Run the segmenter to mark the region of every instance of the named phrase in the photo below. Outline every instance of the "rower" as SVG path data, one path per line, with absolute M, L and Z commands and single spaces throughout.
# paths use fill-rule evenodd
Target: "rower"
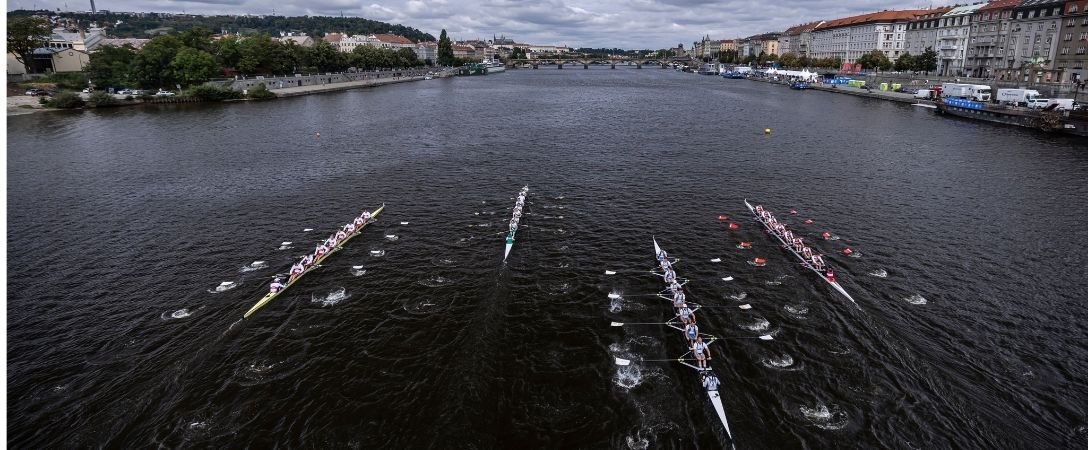
M 681 290 L 681 284 L 674 280 L 675 281 L 672 281 L 669 287 L 673 292 L 676 292 Z
M 349 223 L 344 226 L 343 229 L 347 234 L 350 234 L 354 232 L 356 228 L 355 227 L 354 223 Z
M 364 223 L 364 221 L 362 217 L 360 216 L 361 217 L 356 217 L 353 221 L 354 225 L 357 227 L 361 227 Z
M 794 250 L 799 251 L 804 247 L 802 238 L 795 238 L 793 241 Z
M 694 311 L 689 307 L 685 304 L 682 304 L 678 312 L 678 314 L 684 324 L 695 324 L 695 318 Z
M 340 231 L 339 231 L 335 234 L 335 238 L 337 242 L 344 240 L 347 236 L 347 234 L 342 230 Z
M 312 254 L 308 254 L 303 257 L 300 263 L 305 267 L 307 267 L 311 265 L 313 261 L 313 256 Z
M 305 270 L 304 266 L 300 261 L 292 266 L 289 272 L 290 276 L 290 279 L 293 279 L 299 275 Z
M 326 245 L 322 244 L 317 247 L 317 248 L 314 254 L 317 258 L 321 257 L 329 251 L 329 247 Z
M 801 251 L 803 256 L 807 259 L 812 259 L 813 255 L 811 248 L 804 246 Z
M 756 205 L 754 209 L 755 209 L 756 213 L 762 215 L 762 214 L 764 211 L 762 205 Z
M 284 288 L 284 284 L 282 282 L 282 278 L 278 276 L 274 278 L 274 279 L 270 286 L 270 293 L 274 293 L 278 292 Z
M 693 344 L 696 338 L 700 337 L 699 336 L 698 326 L 693 322 L 686 325 L 684 329 L 684 333 L 689 341 L 689 346 Z
M 720 384 L 719 380 L 713 372 L 709 370 L 704 372 L 702 380 L 703 387 L 709 392 L 716 392 Z
M 682 289 L 679 288 L 674 291 L 674 307 L 679 308 L 683 305 L 686 296 Z
M 675 281 L 675 272 L 670 268 L 666 270 L 664 276 L 664 280 L 669 283 Z
M 701 337 L 696 337 L 695 341 L 691 349 L 700 369 L 706 369 L 707 360 L 711 359 L 708 344 L 703 341 Z
M 685 305 L 685 296 L 682 290 L 680 290 L 674 293 L 673 304 L 674 308 L 679 309 Z

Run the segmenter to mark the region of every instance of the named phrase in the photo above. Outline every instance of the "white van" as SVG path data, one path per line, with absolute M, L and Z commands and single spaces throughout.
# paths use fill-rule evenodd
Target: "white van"
M 1026 101 L 1028 108 L 1037 108 L 1039 109 L 1044 108 L 1050 103 L 1050 99 L 1046 98 L 1033 98 Z

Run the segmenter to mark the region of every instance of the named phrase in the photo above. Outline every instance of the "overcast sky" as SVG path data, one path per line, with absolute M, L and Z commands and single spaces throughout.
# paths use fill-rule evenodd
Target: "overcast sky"
M 563 44 L 574 47 L 618 47 L 628 49 L 660 49 L 683 43 L 687 49 L 692 42 L 708 34 L 713 39 L 740 37 L 771 31 L 782 31 L 789 26 L 814 20 L 823 20 L 888 9 L 908 9 L 953 3 L 912 0 L 532 0 L 201 0 L 175 1 L 153 0 L 96 0 L 96 8 L 114 11 L 183 12 L 194 14 L 254 14 L 348 16 L 365 18 L 410 26 L 437 36 L 444 27 L 454 39 L 472 39 L 504 34 L 520 43 L 543 44 Z M 8 9 L 45 8 L 67 10 L 89 10 L 90 0 L 7 0 Z

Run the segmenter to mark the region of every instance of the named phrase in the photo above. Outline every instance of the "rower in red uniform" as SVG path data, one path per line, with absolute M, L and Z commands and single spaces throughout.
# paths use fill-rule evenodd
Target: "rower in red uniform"
M 833 270 L 829 265 L 826 270 L 825 275 L 828 281 L 831 282 L 836 282 L 836 280 L 835 275 Z

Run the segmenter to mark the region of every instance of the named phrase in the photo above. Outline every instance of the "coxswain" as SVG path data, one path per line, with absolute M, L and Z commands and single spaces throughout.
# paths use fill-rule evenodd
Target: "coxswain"
M 278 276 L 274 278 L 274 279 L 270 286 L 270 293 L 274 293 L 278 292 L 284 288 L 284 284 L 282 282 L 282 278 Z
M 756 205 L 754 209 L 755 209 L 756 213 L 762 215 L 764 211 L 762 205 Z
M 662 261 L 667 259 L 667 252 L 663 250 L 661 250 L 658 254 L 657 256 L 659 261 Z
M 680 309 L 678 310 L 678 314 L 684 324 L 691 324 L 695 323 L 695 318 L 694 311 L 689 307 L 685 304 L 681 305 Z
M 699 337 L 698 326 L 693 322 L 686 325 L 684 329 L 684 333 L 689 341 L 689 346 L 694 343 L 695 339 Z
M 702 379 L 702 384 L 706 391 L 711 392 L 717 392 L 720 384 L 719 380 L 713 372 L 709 370 L 704 372 Z
M 700 369 L 706 369 L 707 360 L 711 359 L 708 344 L 703 341 L 702 338 L 697 336 L 691 348 L 693 354 L 698 364 Z
M 835 274 L 834 273 L 833 269 L 829 266 L 828 266 L 825 273 L 825 277 L 826 277 L 828 281 L 833 283 L 836 282 Z

